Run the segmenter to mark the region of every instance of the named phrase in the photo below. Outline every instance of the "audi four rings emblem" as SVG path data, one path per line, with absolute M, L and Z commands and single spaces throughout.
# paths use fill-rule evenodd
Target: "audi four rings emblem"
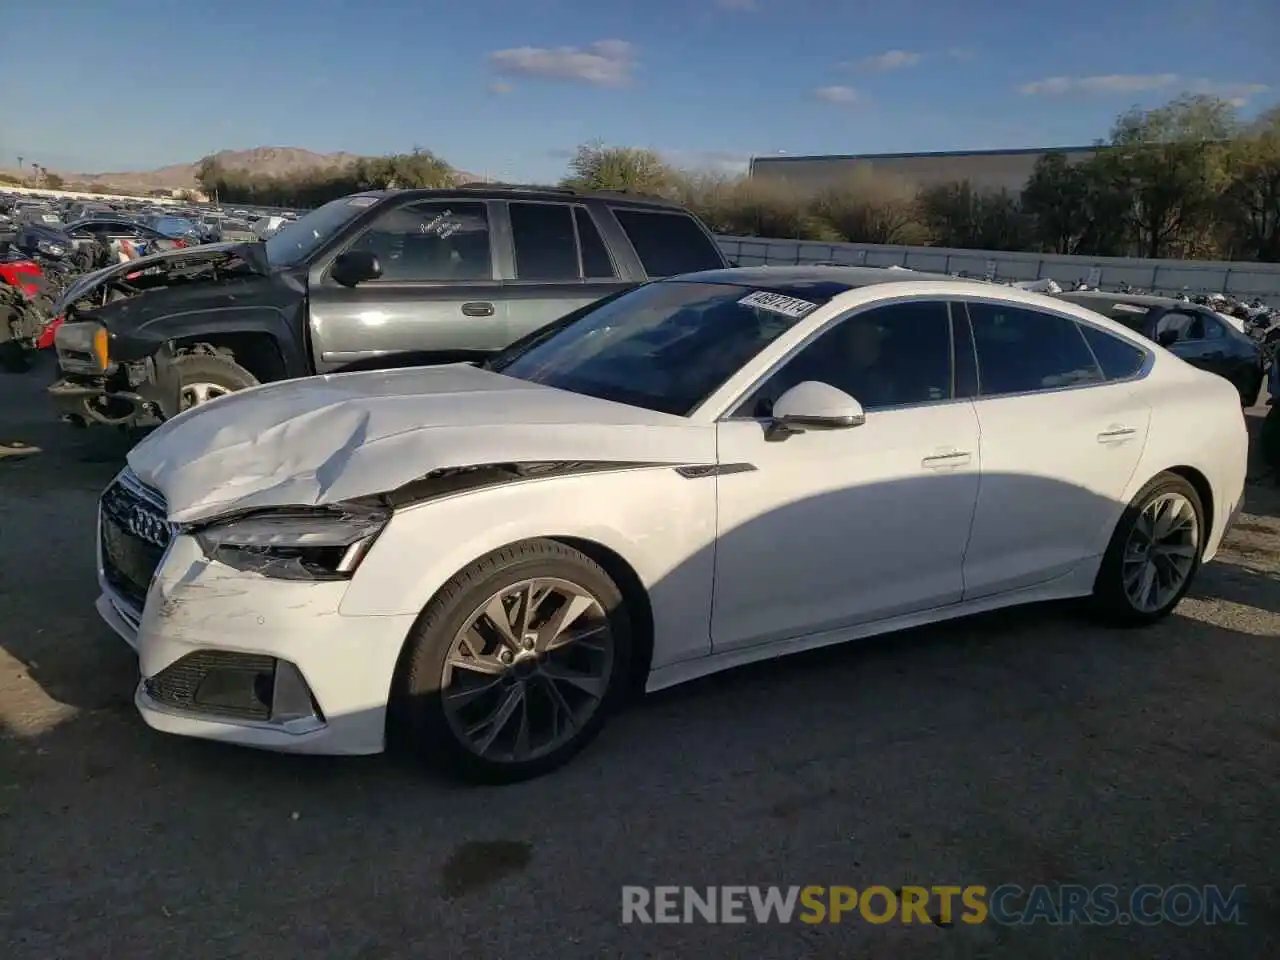
M 170 536 L 170 528 L 166 521 L 140 506 L 134 505 L 126 517 L 126 526 L 130 533 L 139 538 L 158 547 L 165 547 L 168 543 Z

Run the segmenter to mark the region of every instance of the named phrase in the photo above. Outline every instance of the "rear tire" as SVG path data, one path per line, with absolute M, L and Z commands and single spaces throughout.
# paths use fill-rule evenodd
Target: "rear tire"
M 1117 525 L 1096 576 L 1092 601 L 1093 612 L 1103 621 L 1115 626 L 1132 627 L 1150 625 L 1169 615 L 1190 588 L 1199 569 L 1207 535 L 1206 513 L 1197 491 L 1184 477 L 1164 471 L 1144 486 L 1125 509 Z
M 229 357 L 209 354 L 185 354 L 178 357 L 175 362 L 181 385 L 181 409 L 185 410 L 224 395 L 258 385 L 259 381 L 252 374 Z
M 469 781 L 492 784 L 519 782 L 546 774 L 566 763 L 595 738 L 626 695 L 632 652 L 631 621 L 623 594 L 602 567 L 580 552 L 558 542 L 539 539 L 503 548 L 472 563 L 444 585 L 419 617 L 405 644 L 391 706 L 391 718 L 418 754 Z M 509 610 L 516 644 L 504 640 L 486 611 Z M 518 626 L 518 601 L 527 587 L 533 615 Z M 556 628 L 553 621 L 572 604 L 579 611 Z M 520 704 L 503 714 L 508 698 Z

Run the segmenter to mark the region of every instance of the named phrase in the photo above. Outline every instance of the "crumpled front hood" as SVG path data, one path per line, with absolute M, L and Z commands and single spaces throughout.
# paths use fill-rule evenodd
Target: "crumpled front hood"
M 262 243 L 225 242 L 172 249 L 116 264 L 85 274 L 72 283 L 54 306 L 54 315 L 64 312 L 67 306 L 87 296 L 105 282 L 136 273 L 161 272 L 175 265 L 192 266 L 199 263 L 225 261 L 234 258 L 243 262 L 251 274 L 266 276 L 272 271 Z
M 600 461 L 705 464 L 715 463 L 714 427 L 682 418 L 537 385 L 462 364 L 428 368 L 343 374 L 279 382 L 233 394 L 191 410 L 163 424 L 129 453 L 128 463 L 138 478 L 167 497 L 170 519 L 180 524 L 205 520 L 233 511 L 274 506 L 313 506 L 391 491 L 436 469 L 495 463 L 546 461 Z

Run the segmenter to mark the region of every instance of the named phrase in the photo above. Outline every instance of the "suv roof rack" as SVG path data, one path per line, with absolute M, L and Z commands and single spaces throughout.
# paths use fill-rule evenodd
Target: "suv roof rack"
M 498 182 L 481 182 L 477 181 L 461 185 L 452 189 L 481 191 L 488 190 L 558 194 L 566 196 L 597 196 L 674 205 L 676 201 L 660 195 L 628 190 L 582 189 L 570 186 L 554 185 L 521 184 Z

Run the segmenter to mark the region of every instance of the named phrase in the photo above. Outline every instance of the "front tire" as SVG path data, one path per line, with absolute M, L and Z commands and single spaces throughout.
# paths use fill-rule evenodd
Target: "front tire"
M 1118 626 L 1143 626 L 1157 622 L 1169 614 L 1188 591 L 1199 568 L 1208 532 L 1205 522 L 1206 513 L 1197 491 L 1184 477 L 1166 471 L 1153 478 L 1127 506 L 1115 530 L 1096 577 L 1093 598 L 1094 611 L 1105 621 Z
M 228 357 L 210 354 L 183 354 L 174 361 L 179 376 L 181 401 L 180 409 L 185 410 L 239 390 L 258 385 L 259 381 L 247 370 Z
M 393 718 L 408 735 L 413 746 L 430 761 L 439 761 L 465 779 L 483 783 L 510 783 L 538 777 L 562 766 L 594 739 L 625 696 L 632 655 L 631 621 L 623 593 L 603 569 L 582 553 L 553 540 L 530 540 L 497 551 L 471 564 L 448 582 L 425 609 L 410 634 L 402 660 L 392 706 Z

